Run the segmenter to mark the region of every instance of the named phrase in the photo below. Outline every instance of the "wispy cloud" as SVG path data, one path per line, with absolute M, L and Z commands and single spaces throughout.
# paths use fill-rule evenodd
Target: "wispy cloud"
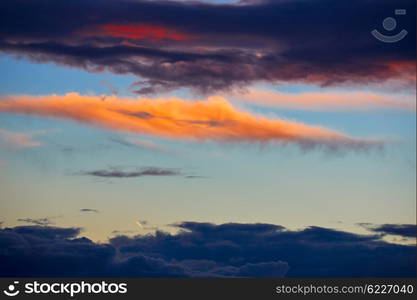
M 126 171 L 121 168 L 117 167 L 111 167 L 108 169 L 104 169 L 88 171 L 82 171 L 78 174 L 97 177 L 110 178 L 132 178 L 150 176 L 179 176 L 183 175 L 179 170 L 175 169 L 171 169 L 155 167 L 148 167 L 136 169 L 132 171 Z
M 136 133 L 175 139 L 204 141 L 209 140 L 221 142 L 242 142 L 293 143 L 303 147 L 323 147 L 327 149 L 363 149 L 382 144 L 380 140 L 364 139 L 353 138 L 342 133 L 322 127 L 306 125 L 298 122 L 269 118 L 238 110 L 225 99 L 218 97 L 212 97 L 204 101 L 189 101 L 177 98 L 163 99 L 122 99 L 112 96 L 105 99 L 97 96 L 83 96 L 76 93 L 70 93 L 63 96 L 11 96 L 0 99 L 0 112 L 22 114 L 37 115 L 71 120 L 94 125 L 118 131 Z M 147 118 L 137 117 L 136 113 L 146 114 Z
M 151 141 L 146 140 L 136 137 L 125 137 L 121 138 L 111 138 L 112 141 L 126 146 L 139 148 L 143 149 L 147 149 L 152 151 L 163 152 L 168 152 L 170 151 L 166 148 L 161 146 Z
M 95 209 L 87 208 L 83 208 L 78 211 L 83 212 L 88 212 L 86 213 L 90 212 L 95 213 L 99 213 L 99 210 Z
M 139 220 L 135 221 L 135 222 L 138 226 L 140 229 L 145 230 L 158 230 L 158 228 L 159 227 L 150 225 L 149 221 L 145 220 Z
M 408 94 L 404 95 L 384 94 L 365 92 L 323 92 L 295 93 L 289 94 L 276 91 L 271 91 L 254 89 L 238 93 L 234 93 L 233 97 L 237 99 L 266 106 L 289 109 L 304 110 L 330 111 L 347 110 L 363 110 L 392 109 L 410 111 L 416 111 L 415 95 Z
M 18 218 L 17 221 L 31 224 L 36 225 L 43 226 L 47 226 L 55 223 L 48 218 L 35 218 L 37 219 L 31 218 Z
M 19 150 L 27 148 L 37 147 L 42 145 L 43 144 L 39 141 L 35 140 L 34 138 L 38 133 L 29 134 L 27 133 L 21 133 L 13 131 L 8 130 L 3 128 L 0 128 L 0 144 L 4 143 L 6 148 L 13 150 Z
M 203 179 L 208 178 L 207 176 L 195 175 L 188 175 L 184 177 L 187 179 Z

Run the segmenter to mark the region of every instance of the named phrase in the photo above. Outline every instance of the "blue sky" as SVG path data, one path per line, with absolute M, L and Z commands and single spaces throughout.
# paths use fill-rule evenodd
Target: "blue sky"
M 105 130 L 71 122 L 33 116 L 0 115 L 0 127 L 11 131 L 30 134 L 39 131 L 46 131 L 36 137 L 43 145 L 16 151 L 3 148 L 1 158 L 6 164 L 1 173 L 4 214 L 3 220 L 8 225 L 18 225 L 17 219 L 27 217 L 35 218 L 52 217 L 53 222 L 60 225 L 76 224 L 85 228 L 87 235 L 104 241 L 113 230 L 138 230 L 134 220 L 145 219 L 159 226 L 185 220 L 221 222 L 271 222 L 297 228 L 310 225 L 330 226 L 361 232 L 358 222 L 384 223 L 412 223 L 415 217 L 415 113 L 394 111 L 344 112 L 315 112 L 274 109 L 247 104 L 246 109 L 259 114 L 290 119 L 336 129 L 353 136 L 391 138 L 382 150 L 373 149 L 363 152 L 324 153 L 318 150 L 304 152 L 294 146 L 232 145 L 204 142 L 182 142 Z M 111 93 L 103 81 L 118 90 L 121 95 L 132 95 L 128 88 L 135 78 L 107 73 L 94 74 L 49 64 L 38 64 L 5 56 L 0 58 L 2 77 L 7 79 L 1 87 L 2 94 L 37 94 L 41 95 L 62 94 L 75 90 L 84 94 L 100 95 Z M 175 178 L 96 179 L 78 175 L 79 171 L 105 168 L 108 166 L 138 167 L 153 166 L 180 169 L 185 173 L 205 177 L 192 179 Z M 118 144 L 113 140 L 127 137 L 136 138 L 159 145 L 162 151 Z M 99 209 L 103 213 L 86 215 L 77 211 L 84 207 Z M 303 87 L 298 86 L 296 91 L 302 91 Z
M 15 277 L 91 276 L 96 277 L 398 277 L 415 276 L 416 190 L 416 6 L 415 0 L 265 0 L 259 1 L 209 0 L 205 1 L 119 0 L 1 0 L 0 5 L 0 204 L 0 276 Z M 370 33 L 375 30 L 389 37 L 407 29 L 407 34 L 395 43 L 385 43 Z M 392 30 L 383 27 L 383 19 L 394 17 L 398 26 Z M 402 9 L 406 14 L 395 15 L 396 9 Z

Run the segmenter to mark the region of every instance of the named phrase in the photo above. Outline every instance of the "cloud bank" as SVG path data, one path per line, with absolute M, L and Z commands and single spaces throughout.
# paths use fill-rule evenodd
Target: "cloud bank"
M 76 121 L 123 132 L 149 135 L 158 137 L 185 140 L 228 142 L 248 142 L 291 143 L 296 144 L 304 148 L 321 147 L 332 150 L 341 149 L 366 149 L 373 146 L 380 146 L 382 141 L 353 138 L 339 132 L 324 128 L 285 120 L 271 119 L 238 110 L 225 99 L 218 97 L 212 97 L 204 101 L 188 101 L 176 98 L 164 99 L 121 99 L 114 96 L 105 98 L 96 96 L 83 96 L 76 93 L 70 93 L 63 96 L 56 95 L 46 96 L 10 96 L 0 98 L 0 112 L 43 116 Z
M 121 235 L 113 238 L 107 243 L 96 243 L 84 237 L 79 237 L 80 228 L 63 228 L 39 226 L 21 226 L 0 229 L 0 243 L 2 247 L 0 254 L 0 276 L 15 277 L 23 276 L 32 277 L 36 276 L 61 277 L 71 276 L 94 277 L 268 277 L 416 277 L 416 246 L 392 244 L 380 240 L 381 235 L 361 235 L 319 227 L 310 227 L 297 231 L 288 230 L 281 226 L 270 224 L 248 224 L 230 223 L 218 225 L 208 223 L 185 222 L 174 225 L 181 229 L 176 235 L 158 231 L 153 235 L 141 235 L 130 237 Z
M 415 88 L 416 31 L 415 18 L 416 4 L 414 0 L 341 0 L 247 1 L 244 5 L 212 4 L 185 1 L 109 0 L 86 1 L 82 0 L 63 1 L 51 0 L 2 0 L 0 6 L 0 51 L 39 62 L 54 62 L 61 65 L 84 69 L 90 72 L 109 71 L 118 74 L 131 74 L 139 78 L 136 87 L 138 93 L 149 93 L 184 87 L 203 92 L 208 92 L 245 87 L 255 82 L 300 82 L 327 85 L 381 83 L 395 81 L 400 87 Z M 381 43 L 369 33 L 374 29 L 382 30 L 382 19 L 399 7 L 406 9 L 408 15 L 398 17 L 399 26 L 409 32 L 405 39 L 393 47 Z

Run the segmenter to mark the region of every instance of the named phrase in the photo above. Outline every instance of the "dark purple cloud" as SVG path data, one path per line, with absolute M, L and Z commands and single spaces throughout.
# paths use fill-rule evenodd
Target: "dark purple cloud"
M 381 240 L 381 235 L 361 235 L 320 227 L 311 227 L 295 231 L 274 224 L 246 224 L 230 223 L 218 225 L 207 223 L 186 222 L 174 225 L 181 229 L 176 235 L 158 231 L 153 235 L 140 235 L 132 237 L 121 235 L 114 237 L 107 243 L 96 243 L 84 237 L 79 237 L 80 228 L 62 228 L 43 226 L 22 226 L 11 228 L 0 229 L 0 265 L 0 276 L 14 277 L 32 276 L 143 277 L 332 277 L 414 277 L 416 273 L 416 245 L 406 245 L 392 244 Z
M 289 1 L 277 0 L 248 2 L 244 5 L 206 4 L 195 2 L 128 0 L 111 1 L 107 0 L 88 1 L 80 0 L 65 1 L 47 0 L 3 0 L 0 4 L 0 51 L 25 57 L 38 62 L 52 62 L 96 72 L 107 70 L 119 74 L 132 74 L 141 79 L 134 85 L 138 93 L 151 93 L 155 91 L 185 87 L 204 92 L 242 87 L 254 82 L 306 82 L 324 85 L 351 83 L 356 84 L 385 81 L 394 78 L 400 80 L 405 87 L 414 86 L 416 49 L 415 28 L 415 0 L 339 0 L 297 0 Z M 409 34 L 401 42 L 393 44 L 381 43 L 370 34 L 371 30 L 378 29 L 385 34 L 381 21 L 388 16 L 396 17 L 399 27 L 408 30 Z M 407 16 L 395 16 L 393 11 L 398 8 L 407 9 Z
M 414 224 L 386 224 L 378 225 L 366 223 L 360 223 L 361 226 L 369 230 L 374 232 L 379 233 L 386 235 L 396 235 L 401 236 L 405 238 L 416 238 L 417 232 L 416 225 Z

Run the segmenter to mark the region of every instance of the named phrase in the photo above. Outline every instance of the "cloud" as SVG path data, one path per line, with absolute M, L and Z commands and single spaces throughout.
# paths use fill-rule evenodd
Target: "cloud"
M 148 221 L 144 220 L 139 220 L 135 222 L 142 230 L 144 226 L 148 225 Z
M 366 92 L 331 92 L 299 93 L 289 94 L 276 91 L 266 91 L 253 89 L 246 92 L 240 93 L 236 93 L 232 96 L 237 99 L 265 106 L 290 109 L 305 110 L 331 111 L 346 110 L 364 110 L 387 109 L 392 109 L 410 111 L 416 111 L 415 95 L 389 95 Z
M 415 224 L 386 224 L 378 225 L 366 223 L 360 223 L 359 225 L 371 231 L 385 235 L 397 235 L 406 238 L 416 238 L 417 231 L 416 226 Z
M 19 150 L 29 148 L 37 147 L 42 145 L 42 143 L 38 141 L 34 140 L 34 135 L 21 133 L 16 132 L 1 128 L 0 129 L 0 144 L 5 143 L 7 148 L 9 148 L 13 150 Z
M 183 174 L 179 171 L 174 169 L 161 168 L 157 167 L 149 167 L 138 169 L 134 171 L 124 171 L 117 167 L 113 167 L 108 170 L 103 170 L 83 171 L 78 174 L 98 177 L 109 178 L 132 178 L 148 176 L 178 176 Z
M 184 177 L 187 179 L 203 179 L 208 178 L 207 176 L 195 175 L 188 175 Z
M 122 138 L 111 138 L 111 140 L 119 144 L 131 147 L 134 147 L 143 149 L 147 149 L 152 151 L 163 152 L 170 152 L 167 148 L 160 146 L 154 142 L 145 140 L 137 137 L 126 137 Z
M 177 233 L 171 234 L 159 231 L 154 234 L 139 235 L 132 237 L 121 235 L 114 237 L 107 243 L 96 243 L 84 237 L 79 237 L 80 228 L 62 228 L 39 226 L 20 226 L 0 230 L 0 243 L 2 247 L 0 254 L 0 276 L 15 277 L 64 277 L 68 276 L 89 277 L 278 277 L 286 276 L 293 277 L 415 277 L 416 249 L 415 245 L 403 245 L 388 243 L 380 239 L 381 235 L 361 235 L 320 227 L 310 227 L 300 230 L 289 230 L 279 225 L 267 224 L 249 224 L 229 223 L 217 225 L 209 223 L 184 222 L 175 225 L 181 230 Z
M 290 121 L 268 118 L 237 110 L 226 99 L 218 97 L 212 97 L 204 101 L 188 101 L 176 98 L 162 99 L 122 99 L 112 96 L 104 99 L 98 96 L 82 96 L 76 93 L 70 93 L 63 96 L 8 96 L 0 99 L 0 112 L 20 114 L 36 115 L 70 120 L 89 124 L 123 132 L 127 132 L 174 139 L 203 141 L 208 140 L 223 142 L 254 142 L 277 143 L 294 143 L 304 148 L 322 147 L 330 150 L 345 149 L 366 149 L 373 146 L 381 146 L 381 141 L 375 140 L 357 139 L 329 129 Z
M 36 225 L 45 226 L 50 226 L 48 225 L 55 224 L 48 218 L 39 218 L 35 219 L 31 218 L 20 218 L 16 221 L 28 223 Z
M 156 26 L 137 24 L 124 25 L 116 24 L 106 24 L 100 26 L 94 30 L 90 32 L 84 32 L 84 36 L 97 37 L 109 37 L 124 38 L 136 40 L 140 40 L 145 39 L 154 42 L 158 42 L 162 40 L 173 40 L 180 41 L 185 40 L 190 38 L 186 34 L 180 33 L 168 28 Z
M 0 51 L 40 62 L 54 62 L 61 65 L 85 69 L 90 72 L 109 71 L 118 74 L 133 74 L 138 78 L 137 93 L 148 93 L 184 87 L 203 92 L 209 92 L 245 87 L 255 82 L 306 82 L 324 86 L 329 85 L 352 84 L 357 85 L 398 81 L 400 87 L 415 88 L 415 60 L 416 56 L 415 0 L 353 0 L 348 2 L 328 0 L 262 1 L 245 1 L 244 5 L 219 4 L 183 1 L 142 0 L 96 1 L 73 0 L 70 5 L 54 0 L 2 0 L 0 8 L 1 30 Z M 408 15 L 399 17 L 398 23 L 409 32 L 406 38 L 394 47 L 388 47 L 370 35 L 372 29 L 382 30 L 382 19 L 399 7 L 406 9 Z
M 95 209 L 87 208 L 83 208 L 78 211 L 83 212 L 88 212 L 99 213 L 99 210 Z
M 158 227 L 156 226 L 151 226 L 149 222 L 150 221 L 144 220 L 138 220 L 134 223 L 136 223 L 140 229 L 145 230 L 158 230 Z

